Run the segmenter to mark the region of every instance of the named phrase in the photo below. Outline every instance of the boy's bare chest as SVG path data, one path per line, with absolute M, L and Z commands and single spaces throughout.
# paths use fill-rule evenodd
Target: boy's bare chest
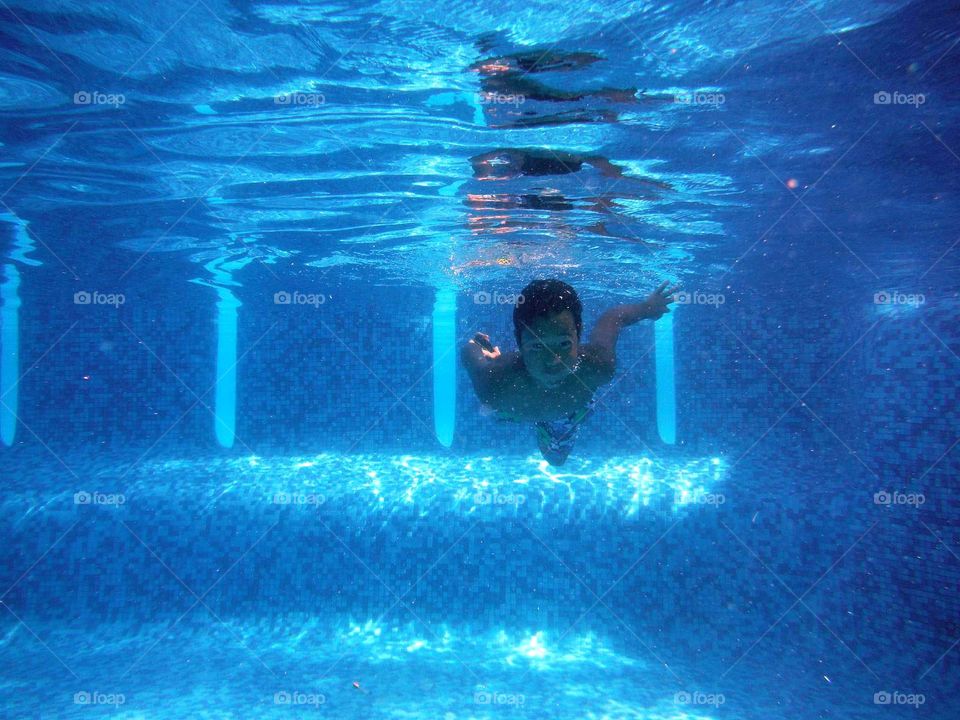
M 512 377 L 505 378 L 503 383 L 491 399 L 490 405 L 498 411 L 511 414 L 519 419 L 534 422 L 544 420 L 553 420 L 570 415 L 585 407 L 593 395 L 593 391 L 574 375 L 569 376 L 552 389 L 537 386 L 526 376 L 517 374 Z

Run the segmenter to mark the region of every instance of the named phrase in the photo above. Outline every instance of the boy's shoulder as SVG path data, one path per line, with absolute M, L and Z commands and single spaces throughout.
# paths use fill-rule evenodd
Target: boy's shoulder
M 581 345 L 579 350 L 580 364 L 577 374 L 583 382 L 594 389 L 608 383 L 613 379 L 616 369 L 616 359 L 614 354 L 607 348 L 601 345 L 590 343 Z

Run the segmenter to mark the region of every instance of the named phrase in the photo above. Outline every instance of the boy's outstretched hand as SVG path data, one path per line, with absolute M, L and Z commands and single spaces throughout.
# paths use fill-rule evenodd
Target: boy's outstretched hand
M 488 335 L 478 332 L 470 342 L 474 343 L 480 346 L 482 353 L 485 358 L 494 359 L 499 358 L 501 354 L 498 347 L 493 346 Z
M 669 288 L 669 281 L 665 281 L 643 302 L 647 307 L 647 317 L 652 320 L 657 320 L 665 314 L 669 312 L 669 304 L 675 302 L 674 296 L 679 290 L 679 285 Z

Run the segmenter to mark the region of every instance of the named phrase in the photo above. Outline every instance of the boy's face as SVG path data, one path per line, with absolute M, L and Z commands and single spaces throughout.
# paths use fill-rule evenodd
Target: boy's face
M 522 331 L 520 352 L 527 371 L 539 384 L 549 387 L 557 385 L 570 374 L 575 367 L 579 352 L 576 325 L 573 315 L 568 309 L 558 314 L 536 318 Z

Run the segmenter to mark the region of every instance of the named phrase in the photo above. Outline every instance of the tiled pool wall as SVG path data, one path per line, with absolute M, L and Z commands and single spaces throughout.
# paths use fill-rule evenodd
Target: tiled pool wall
M 757 298 L 744 294 L 718 308 L 684 306 L 675 311 L 678 446 L 665 446 L 657 437 L 652 323 L 645 322 L 624 331 L 618 347 L 619 374 L 612 384 L 600 390 L 597 411 L 581 432 L 577 454 L 742 454 L 773 425 L 793 430 L 798 450 L 810 429 L 827 426 L 837 436 L 812 451 L 833 454 L 855 450 L 875 470 L 894 475 L 909 467 L 918 473 L 929 456 L 942 453 L 957 424 L 956 395 L 960 362 L 944 345 L 960 348 L 953 322 L 932 314 L 882 319 L 865 303 L 862 318 L 852 321 L 806 312 L 778 316 L 754 309 Z M 320 307 L 274 305 L 278 284 L 262 268 L 248 287 L 240 287 L 236 442 L 232 452 L 243 454 L 306 454 L 318 452 L 446 453 L 433 434 L 431 291 L 346 285 L 278 289 L 328 295 Z M 21 292 L 21 373 L 18 442 L 47 444 L 52 448 L 103 446 L 151 448 L 157 455 L 202 451 L 218 452 L 212 412 L 216 374 L 216 311 L 214 290 L 187 282 L 176 288 L 138 281 L 121 288 L 127 299 L 121 308 L 73 305 L 74 284 L 24 282 Z M 456 454 L 536 454 L 533 429 L 482 417 L 465 370 L 458 368 Z M 514 348 L 510 305 L 477 305 L 469 293 L 458 294 L 458 331 L 462 341 L 478 330 L 487 331 L 504 352 Z M 604 306 L 585 294 L 584 333 L 588 335 Z

